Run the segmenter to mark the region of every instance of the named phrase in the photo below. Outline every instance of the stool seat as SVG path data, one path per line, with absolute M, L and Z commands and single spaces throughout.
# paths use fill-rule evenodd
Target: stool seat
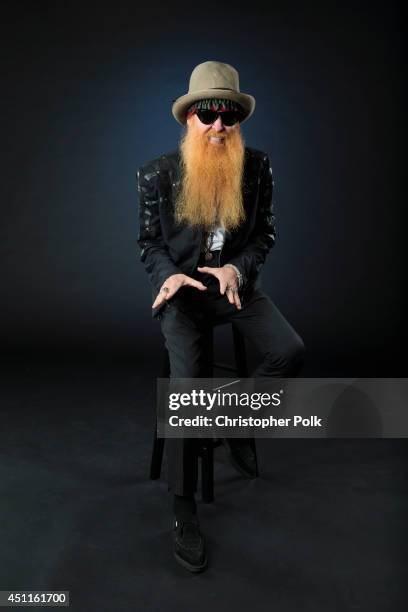
M 245 339 L 236 327 L 231 323 L 232 327 L 235 365 L 214 362 L 214 331 L 212 327 L 207 330 L 205 340 L 207 348 L 208 364 L 208 372 L 213 375 L 214 368 L 221 369 L 232 372 L 238 376 L 243 378 L 248 377 L 248 369 Z M 223 441 L 219 439 L 202 439 L 198 439 L 198 455 L 201 459 L 202 502 L 209 503 L 214 500 L 214 448 L 218 447 Z M 157 418 L 156 420 L 150 469 L 150 479 L 155 480 L 160 478 L 163 458 L 165 439 L 157 437 Z M 160 378 L 168 378 L 170 375 L 170 364 L 168 350 L 164 347 L 163 359 Z M 250 438 L 250 442 L 256 459 L 256 447 L 254 438 Z

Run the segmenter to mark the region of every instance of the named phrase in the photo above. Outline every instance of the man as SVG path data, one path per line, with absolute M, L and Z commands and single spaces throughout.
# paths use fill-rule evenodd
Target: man
M 272 172 L 267 154 L 245 146 L 240 127 L 253 113 L 256 103 L 252 96 L 240 92 L 238 72 L 231 66 L 217 61 L 207 61 L 195 67 L 190 77 L 189 92 L 173 102 L 172 112 L 176 120 L 186 127 L 178 150 L 155 159 L 138 170 L 140 229 L 138 239 L 142 261 L 149 275 L 153 291 L 153 316 L 159 320 L 169 354 L 171 378 L 192 378 L 206 376 L 203 342 L 204 333 L 208 326 L 231 322 L 257 347 L 262 356 L 262 361 L 250 377 L 294 376 L 302 364 L 304 348 L 303 341 L 260 287 L 259 273 L 268 253 L 275 243 L 275 222 L 272 203 Z M 195 497 L 197 478 L 197 439 L 166 439 L 169 487 L 174 496 L 173 540 L 176 559 L 190 571 L 202 571 L 207 563 L 204 538 L 199 526 Z M 248 478 L 256 477 L 256 462 L 249 440 L 232 439 L 226 442 L 233 465 Z

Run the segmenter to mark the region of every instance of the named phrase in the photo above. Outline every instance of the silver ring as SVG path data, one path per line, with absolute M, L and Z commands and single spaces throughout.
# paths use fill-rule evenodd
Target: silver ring
M 171 290 L 167 287 L 162 287 L 160 291 L 161 292 L 163 291 L 167 293 L 168 292 Z

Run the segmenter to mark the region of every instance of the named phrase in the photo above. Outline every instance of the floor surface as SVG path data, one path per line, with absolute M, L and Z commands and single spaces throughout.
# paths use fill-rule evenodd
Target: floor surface
M 130 363 L 15 363 L 1 369 L 0 485 L 0 589 L 69 590 L 73 612 L 160 611 L 266 611 L 293 612 L 394 611 L 406 609 L 405 588 L 408 566 L 404 543 L 408 506 L 406 473 L 408 443 L 404 440 L 323 440 L 265 439 L 257 441 L 261 475 L 256 481 L 246 481 L 228 463 L 222 447 L 216 451 L 214 504 L 199 504 L 200 522 L 207 541 L 209 568 L 204 574 L 191 575 L 172 559 L 170 501 L 165 480 L 149 481 L 148 472 L 152 441 L 154 380 L 147 367 Z

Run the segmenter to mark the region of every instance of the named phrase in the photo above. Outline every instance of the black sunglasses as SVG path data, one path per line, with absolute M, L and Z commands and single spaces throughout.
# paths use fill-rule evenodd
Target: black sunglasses
M 197 109 L 196 113 L 199 119 L 203 124 L 208 125 L 212 125 L 217 119 L 219 115 L 222 121 L 225 126 L 230 126 L 234 125 L 241 120 L 242 116 L 241 112 L 235 111 L 227 111 L 221 112 L 213 110 L 201 109 Z

